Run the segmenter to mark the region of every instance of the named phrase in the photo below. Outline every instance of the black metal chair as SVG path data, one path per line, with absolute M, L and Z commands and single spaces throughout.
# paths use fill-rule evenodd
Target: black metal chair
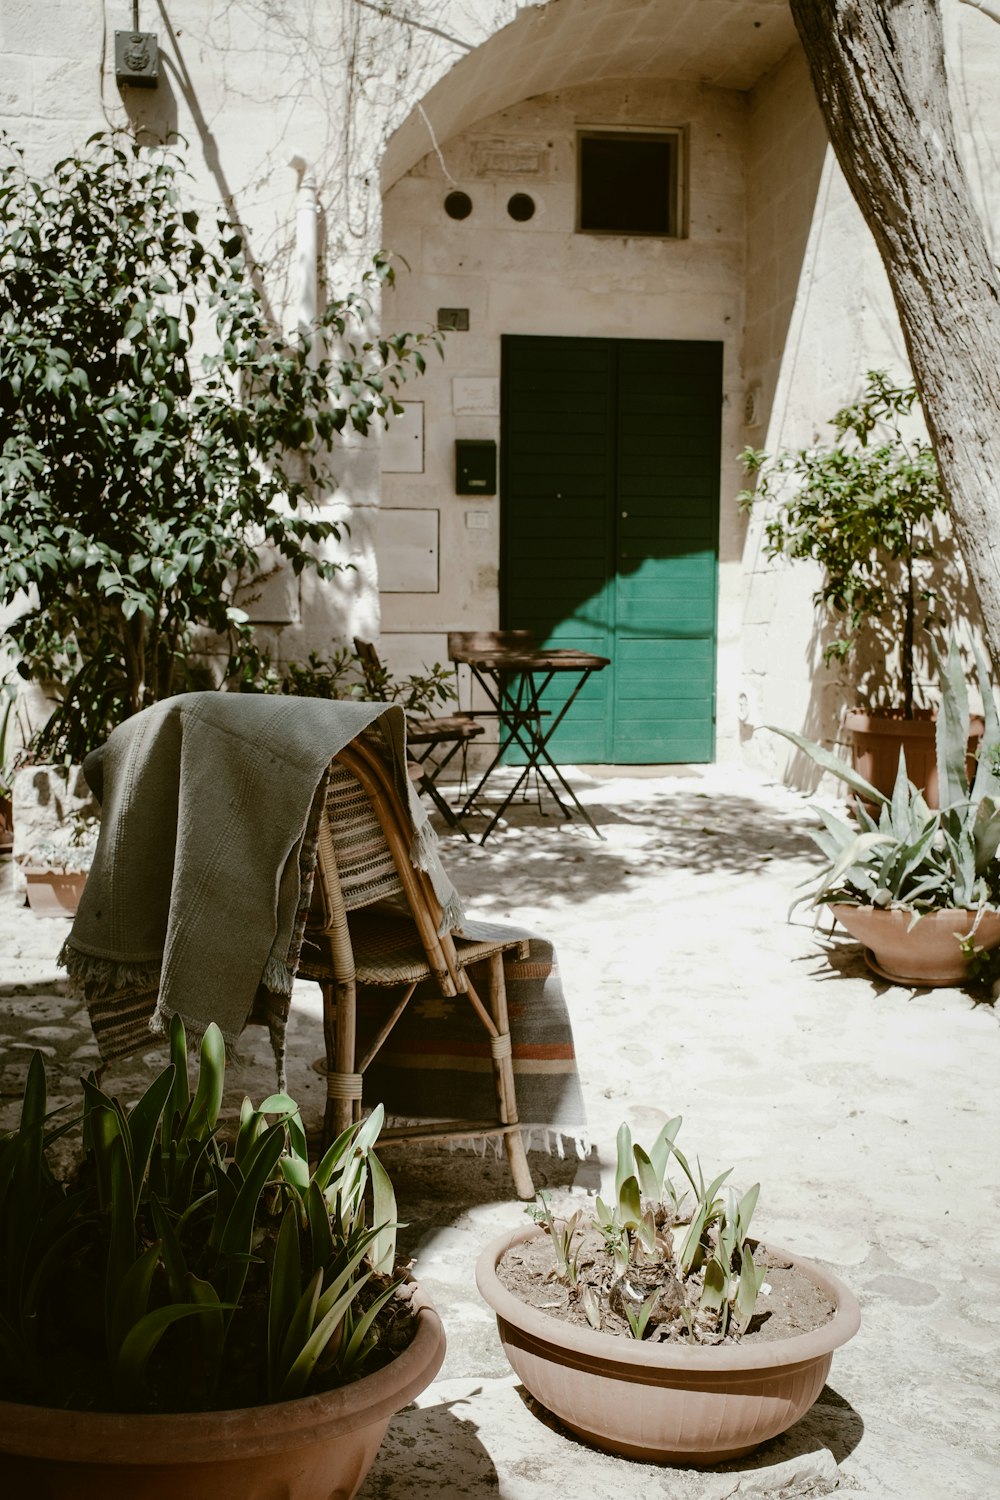
M 461 784 L 465 784 L 468 743 L 484 734 L 484 726 L 470 714 L 459 712 L 454 714 L 429 717 L 407 717 L 407 744 L 412 776 L 421 791 L 425 793 L 450 826 L 456 828 L 471 842 L 471 837 L 458 814 L 447 801 L 435 783 L 457 754 L 462 755 Z M 389 701 L 388 675 L 374 644 L 355 637 L 354 647 L 363 671 L 369 696 L 378 701 Z M 447 747 L 443 756 L 434 754 L 443 747 Z

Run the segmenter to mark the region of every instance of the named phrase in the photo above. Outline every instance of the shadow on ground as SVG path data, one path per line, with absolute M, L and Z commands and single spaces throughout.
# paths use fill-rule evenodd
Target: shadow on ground
M 561 824 L 557 815 L 539 811 L 536 801 L 516 801 L 508 811 L 505 827 L 494 832 L 484 846 L 466 844 L 460 835 L 450 830 L 442 839 L 445 867 L 460 863 L 470 895 L 475 895 L 468 877 L 475 871 L 477 887 L 486 892 L 493 888 L 490 865 L 515 850 L 540 899 L 556 888 L 590 894 L 647 880 L 659 871 L 678 870 L 689 876 L 752 874 L 773 860 L 816 861 L 816 851 L 807 831 L 810 821 L 807 813 L 784 815 L 746 796 L 727 795 L 724 799 L 700 792 L 672 790 L 669 794 L 647 795 L 636 809 L 589 803 L 588 810 L 603 838 L 598 838 L 579 818 L 571 825 Z M 480 817 L 466 819 L 474 840 L 485 825 Z M 532 844 L 534 833 L 544 833 L 544 841 Z

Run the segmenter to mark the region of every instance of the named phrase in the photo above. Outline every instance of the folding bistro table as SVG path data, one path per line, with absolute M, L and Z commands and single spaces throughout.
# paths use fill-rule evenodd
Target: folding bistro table
M 463 817 L 479 797 L 509 748 L 516 743 L 524 753 L 525 763 L 517 779 L 494 814 L 479 842 L 484 843 L 533 770 L 567 819 L 574 814 L 560 796 L 553 775 L 571 803 L 598 837 L 602 836 L 550 754 L 548 744 L 590 676 L 611 664 L 608 658 L 577 649 L 533 648 L 523 632 L 454 632 L 449 635 L 449 656 L 454 663 L 466 665 L 493 707 L 486 710 L 470 710 L 474 714 L 498 718 L 498 749 L 458 815 Z M 542 695 L 557 674 L 571 676 L 570 692 L 554 714 L 541 706 Z

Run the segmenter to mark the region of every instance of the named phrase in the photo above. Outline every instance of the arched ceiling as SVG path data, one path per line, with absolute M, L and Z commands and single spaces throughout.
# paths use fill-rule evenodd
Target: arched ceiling
M 513 22 L 459 61 L 431 89 L 389 140 L 383 160 L 382 184 L 385 191 L 431 149 L 428 121 L 439 143 L 505 107 L 536 95 L 616 77 L 667 78 L 747 91 L 798 42 L 786 0 L 548 0 L 545 4 L 523 9 Z

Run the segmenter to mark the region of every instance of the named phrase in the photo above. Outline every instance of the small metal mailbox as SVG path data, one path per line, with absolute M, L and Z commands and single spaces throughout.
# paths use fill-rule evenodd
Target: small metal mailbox
M 457 439 L 456 444 L 456 493 L 460 495 L 495 495 L 497 491 L 497 446 L 495 440 Z

